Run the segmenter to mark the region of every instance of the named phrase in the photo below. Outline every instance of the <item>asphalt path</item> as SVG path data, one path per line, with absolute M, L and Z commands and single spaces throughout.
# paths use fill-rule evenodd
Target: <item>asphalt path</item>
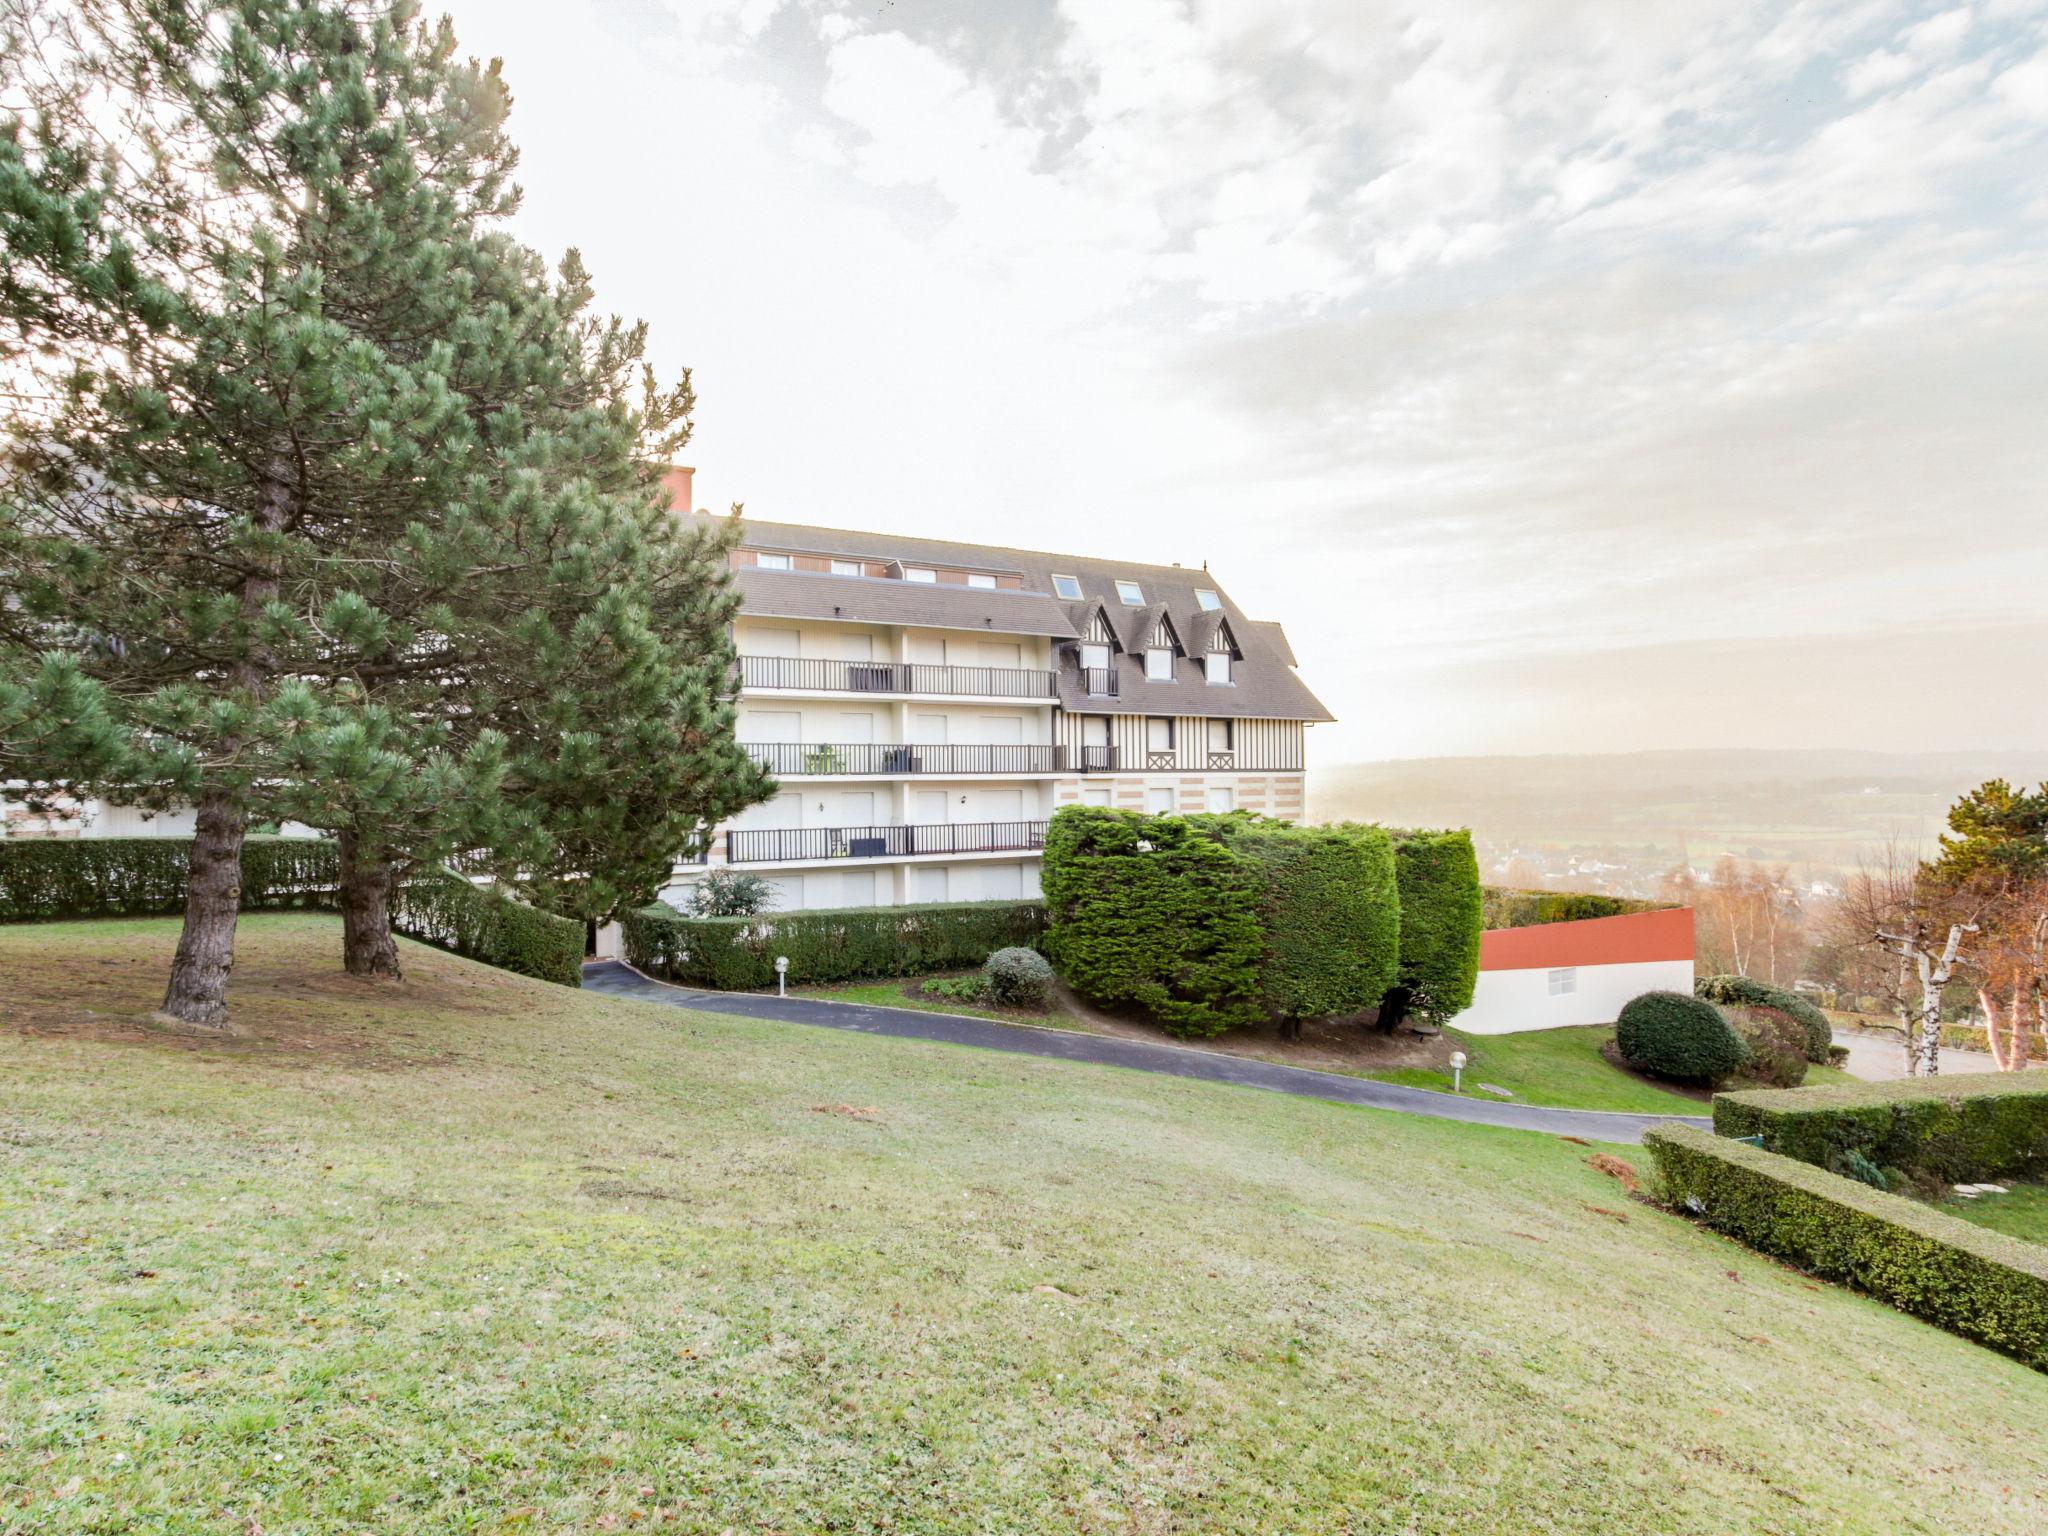
M 1659 1124 L 1711 1125 L 1707 1117 L 1561 1109 L 1437 1092 L 1168 1044 L 1010 1024 L 967 1016 L 795 997 L 697 990 L 657 981 L 618 961 L 598 961 L 584 965 L 583 986 L 589 991 L 692 1010 L 1121 1068 L 1456 1121 L 1618 1143 L 1637 1143 L 1646 1128 Z

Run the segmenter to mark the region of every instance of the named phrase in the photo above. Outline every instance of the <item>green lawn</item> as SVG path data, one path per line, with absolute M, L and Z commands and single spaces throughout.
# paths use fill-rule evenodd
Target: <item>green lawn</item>
M 1563 1140 L 1360 1110 L 1232 1087 L 602 1000 L 407 946 L 402 987 L 346 981 L 328 918 L 248 919 L 234 981 L 242 1040 L 196 1043 L 145 1028 L 174 935 L 170 923 L 0 929 L 0 1531 L 29 1533 L 852 1532 L 1911 1532 L 2034 1533 L 2048 1527 L 2048 1377 L 1635 1203 Z
M 999 1010 L 978 1004 L 922 995 L 919 989 L 927 977 L 891 979 L 792 989 L 793 995 L 833 1001 L 946 1013 L 1046 1028 L 1085 1031 L 1087 1027 L 1056 1006 L 1042 1013 L 1029 1013 L 1019 1010 Z
M 1612 1027 L 1603 1025 L 1498 1035 L 1473 1035 L 1455 1030 L 1444 1031 L 1469 1058 L 1463 1074 L 1464 1093 L 1485 1098 L 1476 1085 L 1483 1082 L 1512 1091 L 1515 1101 L 1544 1106 L 1638 1112 L 1706 1114 L 1707 1102 L 1635 1077 L 1603 1058 L 1599 1048 L 1614 1035 Z M 1451 1073 L 1411 1068 L 1368 1073 L 1374 1079 L 1447 1092 L 1453 1087 Z M 1810 1086 L 1852 1081 L 1848 1074 L 1827 1066 L 1810 1066 L 1806 1082 Z
M 1955 1196 L 1941 1203 L 1940 1208 L 1950 1214 L 2023 1240 L 2048 1244 L 2048 1185 L 2012 1185 L 2005 1194 L 1986 1194 L 1973 1198 Z

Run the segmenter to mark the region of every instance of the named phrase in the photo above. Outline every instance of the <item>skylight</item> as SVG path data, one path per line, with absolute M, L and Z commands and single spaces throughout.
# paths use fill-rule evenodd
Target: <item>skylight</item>
M 1195 594 L 1201 611 L 1214 611 L 1220 609 L 1220 600 L 1217 593 L 1210 589 L 1197 589 Z
M 1140 586 L 1134 581 L 1118 580 L 1115 584 L 1120 601 L 1127 606 L 1141 606 L 1144 600 Z
M 1083 594 L 1078 578 L 1072 575 L 1054 574 L 1051 579 L 1057 596 L 1066 600 L 1080 600 Z

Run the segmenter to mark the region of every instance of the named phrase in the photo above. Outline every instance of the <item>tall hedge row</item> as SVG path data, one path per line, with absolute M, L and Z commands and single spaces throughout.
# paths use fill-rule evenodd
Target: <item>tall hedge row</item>
M 28 838 L 0 840 L 0 921 L 26 921 L 117 916 L 176 915 L 184 908 L 190 845 L 184 838 Z M 253 837 L 244 842 L 241 860 L 242 910 L 329 907 L 338 881 L 337 845 L 326 839 Z
M 1657 1165 L 1661 1196 L 1712 1228 L 1818 1276 L 1852 1286 L 1939 1326 L 1985 1343 L 2040 1369 L 2048 1369 L 2048 1249 L 1997 1233 L 1800 1161 L 1682 1125 L 1650 1128 L 1643 1139 Z
M 921 974 L 980 966 L 994 950 L 1039 945 L 1045 929 L 1045 904 L 1033 901 L 992 901 L 842 909 L 821 909 L 737 917 L 691 917 L 660 902 L 626 914 L 621 923 L 628 962 L 648 974 L 690 985 L 737 990 L 774 986 L 776 956 L 789 958 L 789 982 L 800 985 Z
M 1367 825 L 1301 826 L 1240 815 L 1191 819 L 1255 866 L 1262 884 L 1259 909 L 1264 936 L 1261 976 L 1263 997 L 1269 1012 L 1287 1020 L 1344 1016 L 1374 1007 L 1394 982 L 1399 967 L 1400 911 L 1392 839 L 1383 829 Z
M 190 843 L 177 838 L 74 838 L 0 840 L 0 922 L 177 914 L 184 906 Z M 438 868 L 412 877 L 393 903 L 393 927 L 401 933 L 487 964 L 571 986 L 579 986 L 586 933 L 581 923 L 532 908 Z M 322 838 L 251 837 L 244 845 L 241 862 L 241 910 L 333 909 L 339 869 L 337 844 Z
M 1398 984 L 1407 990 L 1407 1011 L 1438 1024 L 1446 1021 L 1472 1004 L 1478 976 L 1483 899 L 1476 855 L 1469 830 L 1410 830 L 1393 832 L 1400 915 L 1400 958 Z
M 1265 940 L 1260 915 L 1263 882 L 1255 867 L 1189 818 L 1071 805 L 1057 812 L 1048 827 L 1041 880 L 1047 908 L 1047 953 L 1066 980 L 1084 997 L 1102 1006 L 1140 1008 L 1172 1033 L 1208 1037 L 1263 1017 L 1260 972 Z
M 1727 1137 L 1760 1136 L 1766 1149 L 1823 1168 L 1854 1152 L 1880 1168 L 1895 1168 L 1949 1182 L 2048 1175 L 2048 1068 L 2031 1071 L 1913 1079 L 1786 1090 L 1759 1090 L 1717 1095 L 1712 1105 L 1715 1130 Z

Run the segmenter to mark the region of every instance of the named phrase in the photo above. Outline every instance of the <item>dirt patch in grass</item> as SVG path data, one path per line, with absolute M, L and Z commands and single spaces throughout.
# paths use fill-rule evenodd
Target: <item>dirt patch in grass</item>
M 360 1067 L 398 1067 L 451 1060 L 453 1054 L 426 1043 L 421 1020 L 487 1015 L 504 1000 L 478 983 L 474 969 L 451 964 L 436 951 L 401 941 L 406 977 L 398 981 L 352 978 L 340 970 L 340 924 L 327 916 L 246 917 L 230 991 L 231 1028 L 219 1031 L 186 1026 L 156 1013 L 177 941 L 175 924 L 116 921 L 11 927 L 0 951 L 0 1027 L 20 1037 L 105 1043 L 296 1064 L 348 1063 Z
M 1632 1067 L 1621 1054 L 1617 1043 L 1610 1038 L 1599 1047 L 1600 1056 L 1618 1071 L 1640 1084 L 1704 1103 L 1710 1103 L 1713 1097 L 1713 1089 L 1671 1081 L 1644 1073 Z

